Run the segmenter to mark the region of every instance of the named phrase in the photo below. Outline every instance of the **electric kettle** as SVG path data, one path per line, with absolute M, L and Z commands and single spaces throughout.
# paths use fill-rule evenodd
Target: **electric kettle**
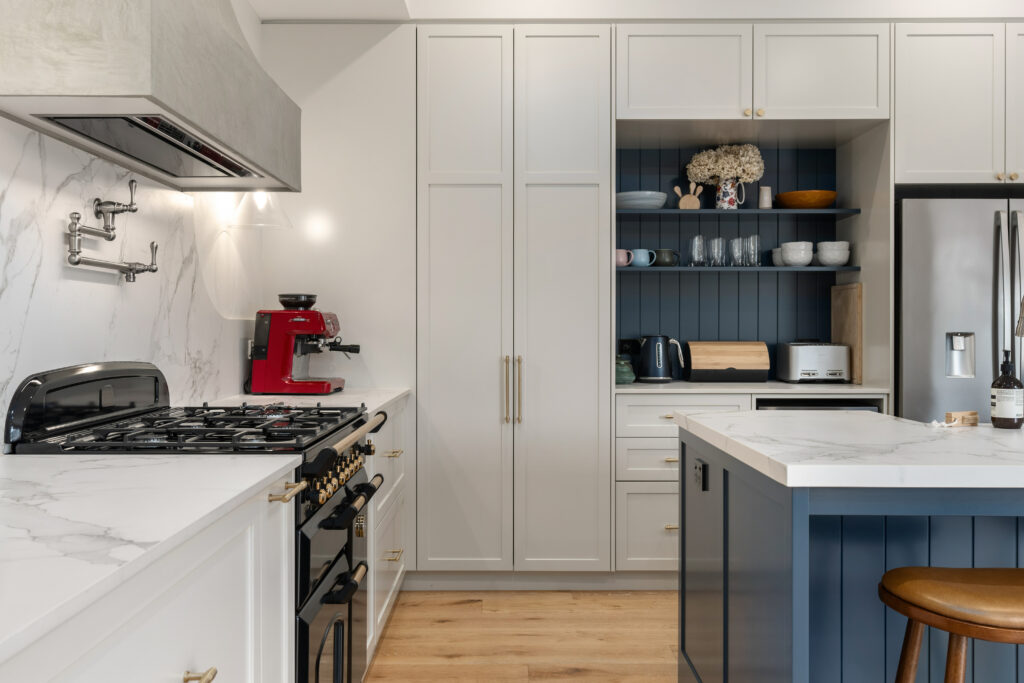
M 683 359 L 682 347 L 678 341 L 662 335 L 640 337 L 639 369 L 637 381 L 647 383 L 666 383 L 672 381 L 672 371 L 668 351 L 670 345 L 675 345 L 680 366 L 685 367 Z

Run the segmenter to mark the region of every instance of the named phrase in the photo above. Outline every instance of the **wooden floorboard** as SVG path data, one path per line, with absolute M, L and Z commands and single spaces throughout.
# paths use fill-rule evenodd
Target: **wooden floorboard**
M 401 592 L 366 679 L 368 683 L 387 681 L 582 681 L 667 682 L 676 680 L 678 600 L 675 591 L 619 591 L 597 592 L 561 591 L 467 592 Z

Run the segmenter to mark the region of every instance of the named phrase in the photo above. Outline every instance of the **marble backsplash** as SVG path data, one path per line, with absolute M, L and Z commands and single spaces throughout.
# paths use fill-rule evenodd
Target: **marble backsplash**
M 85 255 L 110 260 L 149 261 L 149 241 L 159 243 L 158 272 L 140 274 L 136 283 L 126 283 L 119 273 L 67 265 L 66 228 L 70 211 L 80 212 L 86 225 L 97 225 L 90 208 L 94 197 L 127 202 L 129 173 L 123 169 L 5 119 L 0 119 L 0 404 L 5 410 L 18 383 L 30 373 L 80 363 L 107 360 L 141 360 L 156 364 L 168 378 L 172 404 L 195 402 L 240 393 L 243 376 L 245 339 L 251 334 L 251 321 L 224 311 L 252 311 L 241 279 L 252 270 L 246 266 L 247 241 L 259 237 L 227 234 L 209 208 L 230 201 L 232 196 L 221 193 L 194 198 L 138 177 L 138 213 L 117 216 L 118 237 L 113 243 L 87 237 L 83 242 Z M 220 243 L 216 264 L 200 260 L 201 245 Z M 221 283 L 211 289 L 205 284 L 213 279 Z

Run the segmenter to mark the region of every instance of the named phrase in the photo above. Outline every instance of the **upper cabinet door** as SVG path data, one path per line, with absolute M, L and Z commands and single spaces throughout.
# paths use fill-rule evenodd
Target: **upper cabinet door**
M 1006 80 L 1007 84 L 1006 93 L 1007 98 L 1006 107 L 1007 116 L 1006 123 L 1006 178 L 1008 182 L 1024 182 L 1024 23 L 1011 23 L 1006 25 Z
M 752 115 L 752 26 L 748 24 L 699 24 L 626 25 L 616 27 L 617 71 L 617 119 L 749 119 Z
M 515 31 L 515 304 L 516 393 L 514 434 L 515 566 L 516 571 L 609 571 L 611 567 L 611 317 L 611 30 L 607 25 L 565 26 L 516 26 Z
M 829 24 L 760 24 L 754 26 L 754 107 L 756 119 L 847 119 L 852 118 L 889 119 L 889 24 Z
M 895 24 L 895 105 L 894 109 L 895 177 L 897 183 L 989 183 L 1002 181 L 1005 168 L 1005 23 L 931 23 L 931 24 Z
M 510 423 L 512 331 L 512 27 L 431 25 L 418 28 L 418 64 L 417 343 L 418 567 L 425 570 L 512 570 L 512 432 Z

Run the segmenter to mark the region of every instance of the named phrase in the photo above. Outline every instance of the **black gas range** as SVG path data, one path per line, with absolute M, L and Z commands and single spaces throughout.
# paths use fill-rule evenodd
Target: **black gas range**
M 366 666 L 366 592 L 360 589 L 369 568 L 362 511 L 384 480 L 379 474 L 369 479 L 362 465 L 374 451 L 366 436 L 379 430 L 388 417 L 383 412 L 369 417 L 365 407 L 299 407 L 278 403 L 262 405 L 170 407 L 166 380 L 158 368 L 148 363 L 106 362 L 64 368 L 30 376 L 16 390 L 7 414 L 5 440 L 13 453 L 70 453 L 124 455 L 159 454 L 298 454 L 303 457 L 287 493 L 279 497 L 280 502 L 295 505 L 296 609 L 296 683 L 355 683 L 362 680 Z

